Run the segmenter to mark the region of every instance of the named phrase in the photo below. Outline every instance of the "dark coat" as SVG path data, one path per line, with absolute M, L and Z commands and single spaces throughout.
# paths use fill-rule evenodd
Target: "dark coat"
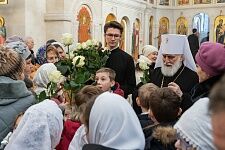
M 223 75 L 218 75 L 220 76 L 215 76 L 208 79 L 202 82 L 195 85 L 189 93 L 184 93 L 182 97 L 182 101 L 187 105 L 185 106 L 191 107 L 195 102 L 201 98 L 208 97 L 210 91 L 215 84 L 216 83 L 219 81 L 222 76 Z
M 16 118 L 19 113 L 24 112 L 25 112 L 27 108 L 34 104 L 36 102 L 35 98 L 31 92 L 27 90 L 25 83 L 22 81 L 18 80 L 14 80 L 8 77 L 0 76 L 0 141 L 2 141 L 5 136 L 13 129 L 13 125 Z
M 139 113 L 138 118 L 142 127 L 143 128 L 144 128 L 150 125 L 154 124 L 154 123 L 148 116 L 148 114 L 140 114 Z
M 170 82 L 174 82 L 179 85 L 180 88 L 183 93 L 189 93 L 191 90 L 199 81 L 197 73 L 193 71 L 186 67 L 185 67 L 182 65 L 175 75 L 171 77 L 165 77 L 164 75 L 164 80 L 162 84 L 163 76 L 162 72 L 161 74 L 161 69 L 160 67 L 155 69 L 150 77 L 150 82 L 160 87 L 167 87 Z M 181 107 L 184 111 L 189 108 L 186 104 L 182 102 Z M 182 68 L 184 67 L 184 69 Z
M 115 49 L 111 51 L 111 54 L 110 54 L 105 66 L 106 67 L 113 69 L 116 72 L 116 76 L 115 81 L 119 83 L 121 87 L 121 88 L 124 92 L 125 99 L 130 93 L 131 95 L 136 85 L 135 70 L 134 62 L 132 56 L 129 55 L 129 54 L 122 50 L 118 48 Z
M 176 131 L 171 127 L 176 123 L 174 122 L 172 123 L 163 124 L 153 125 L 148 128 L 144 129 L 144 132 L 146 140 L 145 149 L 148 150 L 176 150 L 175 146 L 176 138 Z
M 192 55 L 193 55 L 193 58 L 195 58 L 195 56 L 199 49 L 199 41 L 198 36 L 194 35 L 196 34 L 192 34 L 188 36 L 188 40 Z

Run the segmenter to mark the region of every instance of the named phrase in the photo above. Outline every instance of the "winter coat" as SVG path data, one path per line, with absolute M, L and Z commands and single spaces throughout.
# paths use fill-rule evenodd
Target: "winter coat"
M 81 123 L 76 121 L 74 121 L 74 122 L 68 119 L 69 120 L 66 120 L 64 124 L 64 128 L 62 134 L 60 142 L 56 148 L 56 150 L 68 150 L 70 142 L 71 142 L 75 134 L 75 133 L 77 130 L 81 125 Z
M 27 108 L 35 103 L 35 98 L 31 92 L 27 89 L 25 84 L 23 81 L 19 80 L 14 80 L 8 77 L 2 76 L 0 76 L 0 141 L 2 141 L 5 136 L 12 130 L 14 121 L 15 121 L 16 117 L 20 112 L 24 112 Z
M 112 91 L 114 91 L 112 92 L 119 95 L 123 97 L 124 97 L 124 92 L 120 87 L 119 83 L 117 82 L 115 82 L 115 86 L 114 84 Z
M 176 130 L 172 128 L 172 126 L 174 123 L 170 124 L 163 124 L 153 125 L 148 128 L 147 126 L 144 130 L 144 132 L 146 140 L 145 150 L 175 150 L 176 134 Z

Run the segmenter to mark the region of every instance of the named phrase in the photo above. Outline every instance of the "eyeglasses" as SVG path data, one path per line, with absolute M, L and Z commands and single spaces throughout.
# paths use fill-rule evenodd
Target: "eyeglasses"
M 108 33 L 110 34 L 104 34 L 110 38 L 111 38 L 115 37 L 113 38 L 118 39 L 122 36 L 119 34 L 112 34 Z

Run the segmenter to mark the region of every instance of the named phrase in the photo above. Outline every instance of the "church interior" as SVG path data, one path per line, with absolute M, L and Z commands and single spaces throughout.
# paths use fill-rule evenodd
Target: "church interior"
M 225 28 L 225 0 L 46 0 L 31 0 L 33 1 L 23 0 L 18 1 L 12 0 L 0 0 L 0 25 L 4 38 L 14 35 L 18 35 L 22 37 L 30 36 L 34 38 L 35 45 L 34 50 L 38 49 L 44 43 L 49 39 L 55 39 L 59 42 L 63 33 L 72 33 L 75 42 L 83 42 L 89 39 L 95 39 L 105 44 L 104 41 L 103 27 L 106 22 L 113 20 L 120 22 L 124 28 L 124 31 L 120 45 L 127 53 L 132 54 L 134 58 L 137 58 L 142 47 L 147 44 L 153 45 L 159 48 L 160 42 L 160 35 L 166 33 L 174 33 L 188 35 L 192 33 L 192 28 L 196 28 L 199 33 L 199 41 L 209 33 L 209 37 L 210 41 L 217 41 L 218 34 L 215 30 L 219 24 Z

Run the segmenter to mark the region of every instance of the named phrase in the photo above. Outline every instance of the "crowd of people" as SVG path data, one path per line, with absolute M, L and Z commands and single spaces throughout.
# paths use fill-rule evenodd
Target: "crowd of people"
M 161 38 L 161 44 L 159 49 L 151 45 L 144 46 L 137 62 L 127 53 L 119 48 L 123 27 L 116 21 L 112 21 L 105 24 L 104 29 L 104 35 L 107 48 L 110 52 L 109 57 L 104 67 L 96 71 L 93 84 L 87 85 L 75 93 L 73 98 L 68 101 L 68 95 L 63 89 L 65 79 L 60 80 L 56 85 L 57 93 L 42 101 L 37 101 L 37 95 L 43 92 L 48 93 L 48 86 L 50 81 L 49 74 L 57 70 L 56 63 L 67 59 L 64 47 L 61 43 L 53 39 L 49 40 L 34 53 L 34 41 L 32 37 L 22 38 L 18 36 L 9 37 L 0 49 L 0 150 L 24 149 L 29 150 L 92 150 L 96 149 L 101 150 L 130 149 L 167 150 L 225 150 L 225 128 L 225 96 L 224 92 L 225 88 L 225 48 L 223 44 L 204 41 L 199 47 L 199 42 L 195 40 L 197 31 L 193 29 L 193 35 L 163 34 Z M 148 83 L 142 82 L 147 69 Z M 197 42 L 197 46 L 192 44 Z

